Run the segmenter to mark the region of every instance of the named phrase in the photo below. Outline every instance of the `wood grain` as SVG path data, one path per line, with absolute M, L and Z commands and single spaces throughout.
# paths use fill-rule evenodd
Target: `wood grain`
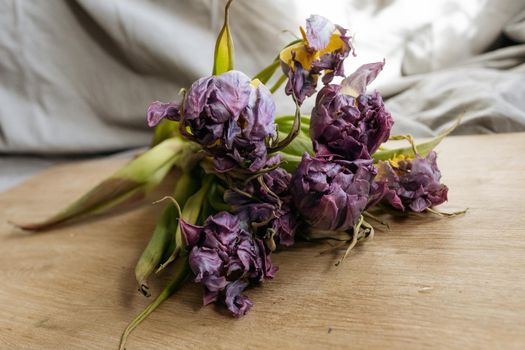
M 274 280 L 247 292 L 256 305 L 244 319 L 233 319 L 214 306 L 202 308 L 200 289 L 192 282 L 164 304 L 131 335 L 127 349 L 227 349 L 422 348 L 525 349 L 525 138 L 525 133 L 488 136 L 449 137 L 438 147 L 439 163 L 450 190 L 448 203 L 443 209 L 471 208 L 466 216 L 449 219 L 425 218 L 392 222 L 391 231 L 377 233 L 374 239 L 357 247 L 341 267 L 333 266 L 339 255 L 318 255 L 323 246 L 302 243 L 294 249 L 274 255 L 274 261 L 281 269 Z M 162 207 L 146 205 L 132 211 L 61 227 L 45 233 L 29 234 L 12 227 L 6 220 L 26 221 L 43 218 L 59 209 L 115 170 L 122 163 L 114 161 L 95 161 L 54 167 L 0 196 L 0 349 L 116 349 L 123 328 L 149 301 L 136 292 L 133 270 L 134 264 L 149 237 Z M 158 293 L 161 283 L 153 287 Z

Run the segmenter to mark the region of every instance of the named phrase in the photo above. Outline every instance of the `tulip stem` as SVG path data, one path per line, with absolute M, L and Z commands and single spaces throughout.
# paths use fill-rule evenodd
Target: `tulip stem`
M 300 106 L 295 97 L 294 98 L 296 107 L 296 111 L 294 117 L 294 121 L 291 129 L 287 136 L 282 140 L 277 143 L 278 144 L 269 148 L 269 153 L 277 152 L 283 149 L 291 143 L 298 135 L 301 128 L 301 113 Z

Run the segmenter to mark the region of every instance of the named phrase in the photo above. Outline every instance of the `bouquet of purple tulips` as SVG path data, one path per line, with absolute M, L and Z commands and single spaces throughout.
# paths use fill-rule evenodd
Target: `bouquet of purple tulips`
M 402 215 L 427 212 L 436 215 L 448 215 L 432 208 L 447 200 L 447 187 L 441 183 L 434 148 L 453 128 L 432 140 L 416 145 L 411 135 L 389 136 L 394 120 L 387 110 L 379 93 L 367 91 L 367 87 L 381 71 L 385 62 L 365 64 L 346 76 L 342 65 L 350 54 L 355 55 L 351 37 L 347 30 L 318 15 L 312 15 L 300 29 L 301 37 L 282 49 L 273 62 L 253 78 L 234 69 L 233 45 L 228 24 L 229 1 L 226 6 L 224 25 L 217 39 L 212 75 L 198 79 L 173 102 L 153 102 L 147 110 L 147 123 L 156 130 L 151 148 L 60 213 L 43 222 L 21 226 L 26 229 L 38 230 L 82 216 L 113 208 L 157 186 L 176 167 L 178 176 L 174 191 L 165 197 L 165 206 L 150 241 L 137 263 L 135 272 L 139 291 L 149 297 L 148 279 L 169 265 L 174 264 L 172 279 L 158 297 L 129 325 L 122 337 L 122 348 L 129 333 L 163 301 L 174 293 L 189 278 L 203 286 L 203 304 L 222 303 L 236 318 L 245 315 L 254 304 L 242 293 L 245 289 L 273 278 L 278 269 L 272 264 L 271 255 L 274 250 L 290 247 L 298 240 L 335 240 L 338 248 L 346 248 L 337 264 L 341 263 L 356 243 L 374 236 L 374 225 L 385 225 L 382 213 Z M 296 111 L 294 115 L 277 116 L 273 94 L 283 83 Z M 300 114 L 302 102 L 317 92 L 315 106 L 309 116 Z M 389 140 L 407 140 L 407 147 L 386 148 L 382 145 Z M 339 85 L 332 82 L 335 76 L 343 77 Z M 276 81 L 270 88 L 266 87 L 270 80 Z

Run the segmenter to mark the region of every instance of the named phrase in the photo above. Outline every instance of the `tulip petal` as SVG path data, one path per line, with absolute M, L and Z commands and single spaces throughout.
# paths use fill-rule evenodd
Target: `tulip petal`
M 365 93 L 368 85 L 374 80 L 384 67 L 385 61 L 381 62 L 377 62 L 373 63 L 365 64 L 361 66 L 353 73 L 344 79 L 341 83 L 342 88 L 340 93 L 356 97 Z
M 311 15 L 306 21 L 306 38 L 308 42 L 308 46 L 317 51 L 324 49 L 328 44 L 333 33 L 336 28 L 334 24 L 324 17 L 317 15 Z

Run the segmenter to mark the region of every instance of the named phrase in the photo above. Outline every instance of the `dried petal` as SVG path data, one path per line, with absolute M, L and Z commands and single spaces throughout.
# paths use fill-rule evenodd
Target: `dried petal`
M 148 126 L 153 127 L 160 123 L 161 120 L 166 119 L 174 121 L 180 121 L 180 105 L 174 102 L 168 103 L 163 103 L 159 101 L 155 101 L 148 107 L 147 114 L 147 118 Z

